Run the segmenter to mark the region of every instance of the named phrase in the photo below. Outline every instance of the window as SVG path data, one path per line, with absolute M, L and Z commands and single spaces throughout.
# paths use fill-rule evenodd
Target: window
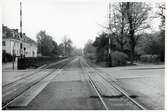
M 22 43 L 20 43 L 20 49 L 22 49 Z
M 2 43 L 2 46 L 5 46 L 6 44 L 6 42 L 4 40 Z

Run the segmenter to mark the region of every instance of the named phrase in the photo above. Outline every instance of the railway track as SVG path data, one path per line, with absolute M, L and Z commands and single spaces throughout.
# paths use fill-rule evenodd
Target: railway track
M 56 65 L 56 66 L 64 62 L 65 61 L 67 61 L 67 59 L 64 60 L 59 61 L 55 63 L 53 63 L 48 65 L 46 64 L 38 68 L 31 73 L 29 73 L 29 74 L 19 78 L 13 81 L 6 84 L 2 85 L 2 88 L 12 85 L 16 83 L 20 80 L 25 79 L 36 74 L 36 73 L 41 72 L 45 70 L 48 70 L 46 69 L 52 66 Z M 23 75 L 23 74 L 22 73 L 22 75 Z
M 101 83 L 107 83 L 111 85 L 109 86 L 113 86 L 111 87 L 116 89 L 114 90 L 117 90 L 120 94 L 121 92 L 122 97 L 123 95 L 125 100 L 125 98 L 130 102 L 132 103 L 130 104 L 134 104 L 132 105 L 138 108 L 136 109 L 143 110 L 147 110 L 144 106 L 132 98 L 131 97 L 124 89 L 120 87 L 118 83 L 108 75 L 107 74 L 100 71 L 96 69 L 95 69 L 89 65 L 86 61 L 87 60 L 82 59 L 82 61 L 80 58 L 80 63 L 83 70 L 88 77 L 88 81 L 92 88 L 95 90 L 96 94 L 101 102 L 104 108 L 104 109 L 108 110 L 113 108 L 109 108 L 112 104 L 107 101 L 106 100 L 101 93 L 101 91 L 98 84 L 97 78 L 98 76 L 98 81 L 99 79 Z
M 9 105 L 13 102 L 20 96 L 25 92 L 30 89 L 30 88 L 34 86 L 44 79 L 46 78 L 54 72 L 55 72 L 60 69 L 62 69 L 65 65 L 73 60 L 73 58 L 69 58 L 71 59 L 66 59 L 62 61 L 60 61 L 56 63 L 51 64 L 47 66 L 44 68 L 32 73 L 33 74 L 27 75 L 29 76 L 22 77 L 19 79 L 8 84 L 4 85 L 3 84 L 2 91 L 2 110 L 3 110 L 7 109 L 8 105 Z M 49 68 L 53 67 L 54 67 L 54 69 L 48 70 Z
M 24 79 L 33 75 L 38 72 L 42 71 L 43 70 L 47 68 L 44 68 L 48 66 L 46 65 L 44 65 L 38 68 L 36 69 L 38 70 L 35 70 L 31 73 L 27 75 L 21 77 L 13 81 L 6 84 L 2 85 L 2 89 L 3 88 L 15 83 L 20 80 Z M 20 74 L 23 75 L 25 74 Z

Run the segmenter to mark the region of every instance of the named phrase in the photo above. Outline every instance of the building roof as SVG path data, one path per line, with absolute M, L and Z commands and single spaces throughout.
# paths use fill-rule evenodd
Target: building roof
M 3 37 L 2 35 L 3 39 L 14 39 L 19 40 L 24 42 L 33 44 L 37 45 L 36 41 L 35 41 L 29 37 L 25 35 L 27 34 L 23 33 L 22 35 L 22 39 L 20 36 L 20 32 L 18 32 L 18 29 L 11 29 L 6 26 L 2 25 L 2 29 Z

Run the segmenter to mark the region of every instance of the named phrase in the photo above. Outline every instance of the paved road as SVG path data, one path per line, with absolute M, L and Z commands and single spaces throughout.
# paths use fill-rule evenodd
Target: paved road
M 110 74 L 110 76 L 114 77 L 118 80 L 117 81 L 121 86 L 122 87 L 130 93 L 135 95 L 139 97 L 135 98 L 140 101 L 139 102 L 143 103 L 148 109 L 161 110 L 163 110 L 165 106 L 165 90 L 165 69 L 164 65 L 140 65 L 138 66 L 130 66 L 122 67 L 104 68 L 99 68 L 100 70 L 105 71 L 105 72 Z
M 86 75 L 81 68 L 80 61 L 80 57 L 78 57 L 66 65 L 63 69 L 59 69 L 51 74 L 48 78 L 45 79 L 35 86 L 31 88 L 20 97 L 14 102 L 10 104 L 8 109 L 14 109 L 43 110 L 103 110 L 104 108 L 101 103 L 96 96 L 95 91 L 91 88 L 86 79 Z M 134 95 L 138 96 L 137 99 L 150 109 L 163 109 L 164 107 L 163 100 L 164 102 L 164 82 L 161 83 L 164 73 L 164 69 L 161 67 L 158 68 L 154 66 L 152 67 L 157 69 L 147 71 L 148 67 L 143 66 L 136 67 L 126 67 L 104 68 L 97 68 L 108 73 L 112 76 L 116 78 L 123 88 L 127 90 Z M 112 104 L 111 108 L 116 109 L 135 109 L 127 104 L 126 106 L 122 103 L 126 103 L 128 101 L 123 99 L 122 101 L 115 99 L 110 99 Z M 53 65 L 49 70 L 56 69 Z M 149 93 L 150 89 L 154 89 L 154 91 L 150 92 Z M 103 91 L 105 96 L 108 93 Z M 146 67 L 147 69 L 142 69 Z M 152 73 L 157 73 L 155 74 Z M 101 86 L 103 85 L 98 85 Z
M 90 97 L 93 96 L 95 94 L 90 87 L 85 79 L 84 75 L 85 75 L 81 69 L 79 62 L 79 58 L 76 58 L 66 66 L 64 68 L 61 72 L 61 73 L 57 75 L 57 71 L 52 74 L 56 76 L 56 77 L 50 81 L 50 83 L 34 98 L 29 102 L 30 103 L 25 106 L 19 107 L 17 106 L 21 103 L 18 101 L 12 104 L 12 107 L 8 108 L 11 109 L 31 109 L 50 110 L 57 109 L 64 110 L 68 109 L 71 110 L 75 109 L 80 110 L 84 109 L 85 110 L 104 109 L 98 99 L 96 98 Z M 24 100 L 24 97 L 21 99 Z

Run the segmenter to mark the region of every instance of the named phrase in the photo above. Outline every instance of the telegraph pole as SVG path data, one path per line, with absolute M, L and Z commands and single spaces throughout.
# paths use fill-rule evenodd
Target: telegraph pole
M 108 36 L 109 40 L 108 55 L 108 62 L 109 60 L 108 64 L 110 68 L 112 66 L 112 62 L 111 51 L 111 36 L 112 32 L 111 27 L 112 23 L 111 25 L 111 3 L 109 3 L 109 38 Z
M 22 39 L 22 2 L 20 0 L 20 39 Z M 15 39 L 13 45 L 13 51 L 12 49 L 13 55 L 13 62 L 12 60 L 13 66 L 13 71 L 14 69 L 14 64 L 15 60 L 15 56 L 14 52 L 15 54 L 14 50 L 15 44 Z M 20 55 L 22 59 L 22 48 L 20 46 Z M 15 36 L 15 35 L 14 34 L 14 36 Z
M 20 0 L 20 38 L 22 41 L 22 2 Z M 22 51 L 22 46 L 20 46 L 20 55 L 22 59 L 22 54 L 23 56 Z

